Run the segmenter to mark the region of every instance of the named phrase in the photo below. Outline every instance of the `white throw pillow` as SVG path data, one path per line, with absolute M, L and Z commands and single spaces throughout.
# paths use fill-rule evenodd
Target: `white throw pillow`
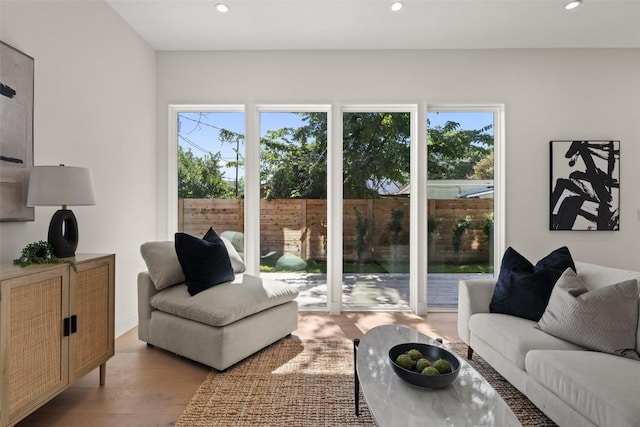
M 548 305 L 536 327 L 545 332 L 589 349 L 639 360 L 640 356 L 635 350 L 636 344 L 636 332 L 638 324 L 638 285 L 635 279 L 630 280 L 588 291 L 583 281 L 570 267 L 565 271 L 556 284 L 551 294 Z
M 242 259 L 230 240 L 220 235 L 221 240 L 223 241 L 228 252 L 232 267 L 235 274 L 243 273 L 246 271 L 246 267 Z
M 141 245 L 140 251 L 154 285 L 158 291 L 180 283 L 184 283 L 186 280 L 175 250 L 175 245 L 173 241 L 160 241 L 156 242 L 148 242 Z

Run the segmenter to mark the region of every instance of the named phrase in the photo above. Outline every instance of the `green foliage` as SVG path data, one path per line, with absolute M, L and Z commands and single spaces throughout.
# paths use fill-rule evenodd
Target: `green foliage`
M 367 241 L 369 225 L 369 221 L 367 217 L 360 214 L 357 208 L 353 208 L 356 216 L 355 235 L 355 247 L 358 259 L 359 264 L 361 264 L 363 260 L 363 256 L 367 248 Z
M 428 273 L 452 273 L 456 274 L 479 273 L 493 273 L 493 266 L 489 264 L 439 264 L 429 263 L 428 268 Z M 343 273 L 347 274 L 352 273 L 388 273 L 389 271 L 381 264 L 374 262 L 369 262 L 359 265 L 354 262 L 343 262 Z M 306 272 L 311 273 L 327 273 L 327 268 L 326 262 L 313 259 L 305 259 L 307 266 Z M 261 259 L 260 272 L 274 272 L 274 268 L 277 258 L 271 258 L 269 259 Z M 400 265 L 404 268 L 403 272 L 409 272 L 409 263 Z
M 492 151 L 490 154 L 483 158 L 478 161 L 473 167 L 473 173 L 467 178 L 474 180 L 489 180 L 493 179 L 494 173 L 494 154 Z
M 434 217 L 429 215 L 427 219 L 428 225 L 428 233 L 431 234 L 435 232 L 439 224 L 439 220 Z
M 428 235 L 427 233 L 428 243 L 430 247 L 431 247 L 434 237 L 435 232 L 439 225 L 439 220 L 434 217 L 430 215 L 429 214 L 427 218 L 428 230 Z
M 391 220 L 387 224 L 387 228 L 391 233 L 391 245 L 398 245 L 400 242 L 400 233 L 402 229 L 402 224 L 401 222 L 404 216 L 404 211 L 400 209 L 393 208 L 391 211 Z
M 406 113 L 345 113 L 343 117 L 343 198 L 348 199 L 377 197 L 386 183 L 391 182 L 403 185 L 409 181 L 410 149 L 410 115 Z M 266 187 L 265 197 L 270 199 L 285 198 L 326 198 L 327 136 L 327 115 L 323 113 L 300 113 L 304 125 L 298 128 L 285 128 L 269 132 L 261 141 L 261 178 Z M 428 179 L 493 179 L 493 136 L 488 133 L 490 126 L 475 130 L 460 130 L 460 123 L 446 122 L 444 126 L 429 128 L 428 149 Z
M 382 265 L 376 262 L 368 262 L 360 264 L 356 262 L 343 262 L 343 274 L 358 273 L 388 273 L 389 271 Z M 304 259 L 307 263 L 307 267 L 305 271 L 308 273 L 327 273 L 327 266 L 326 262 L 314 259 Z M 276 257 L 261 259 L 260 270 L 262 272 L 275 272 Z M 409 266 L 407 262 L 402 272 L 409 272 Z
M 226 162 L 226 166 L 230 168 L 236 168 L 235 185 L 231 185 L 224 179 L 221 164 L 221 153 L 206 152 L 204 156 L 196 156 L 189 148 L 186 152 L 182 146 L 178 146 L 178 198 L 234 198 L 243 196 L 244 182 L 239 176 L 238 171 L 244 164 L 244 159 L 239 148 L 244 145 L 244 135 L 233 131 L 216 127 L 205 120 L 209 113 L 199 113 L 196 117 L 188 114 L 179 114 L 178 127 L 178 138 L 183 142 L 204 151 L 206 150 L 190 140 L 190 134 L 201 130 L 205 127 L 218 128 L 218 136 L 220 143 L 230 145 L 236 157 L 235 161 Z M 189 125 L 183 129 L 184 124 Z
M 401 186 L 409 181 L 410 151 L 410 113 L 369 112 L 365 113 L 344 113 L 343 118 L 343 198 L 350 199 L 378 197 L 385 185 L 391 181 Z M 326 199 L 327 165 L 327 114 L 323 112 L 300 113 L 303 125 L 297 128 L 284 128 L 268 132 L 261 140 L 261 178 L 267 199 L 286 199 L 297 198 Z M 428 179 L 493 179 L 493 136 L 487 132 L 491 126 L 476 130 L 460 130 L 460 123 L 446 122 L 444 126 L 437 126 L 428 130 Z M 243 195 L 242 181 L 234 189 L 223 180 L 220 168 L 220 153 L 199 157 L 179 147 L 179 198 L 229 198 Z M 244 144 L 244 135 L 221 128 L 219 141 L 232 145 L 237 160 L 225 163 L 227 167 L 241 167 L 245 163 L 239 148 Z M 185 139 L 187 133 L 182 132 L 178 135 Z
M 465 273 L 493 273 L 493 266 L 488 264 L 456 264 L 430 263 L 428 266 L 428 273 L 452 273 L 456 274 Z
M 389 181 L 404 185 L 409 181 L 410 151 L 410 113 L 389 113 L 375 112 L 373 113 L 344 113 L 343 118 L 343 152 L 344 180 L 343 193 L 345 199 L 354 199 L 376 197 L 381 191 L 383 186 Z
M 494 212 L 491 212 L 484 215 L 484 222 L 482 226 L 482 230 L 485 235 L 490 239 L 493 235 L 493 231 L 492 233 L 494 222 Z
M 265 185 L 265 199 L 288 199 L 297 198 L 326 199 L 327 131 L 326 113 L 301 113 L 304 126 L 297 128 L 284 128 L 274 131 L 268 131 L 266 136 L 261 139 L 261 180 Z
M 343 194 L 345 199 L 377 197 L 384 184 L 391 181 L 401 184 L 408 182 L 409 174 L 409 113 L 346 113 L 344 117 L 343 142 L 343 165 L 344 179 Z M 261 178 L 266 187 L 265 197 L 270 199 L 285 198 L 326 198 L 327 142 L 327 115 L 323 113 L 300 113 L 304 125 L 298 128 L 285 128 L 275 131 L 270 131 L 261 141 Z
M 223 180 L 221 169 L 219 164 L 220 160 L 220 153 L 214 154 L 209 154 L 202 157 L 195 156 L 189 148 L 186 152 L 180 145 L 178 148 L 178 198 L 234 198 L 234 193 L 233 189 L 229 184 Z
M 32 264 L 50 264 L 69 263 L 76 272 L 76 267 L 75 263 L 69 260 L 60 259 L 53 254 L 53 249 L 50 243 L 43 241 L 38 241 L 27 245 L 23 249 L 19 258 L 12 261 L 13 263 L 22 267 L 25 267 Z
M 244 178 L 239 177 L 239 169 L 244 168 L 244 157 L 239 147 L 244 146 L 244 135 L 225 129 L 220 129 L 219 134 L 220 143 L 225 143 L 231 145 L 233 151 L 236 156 L 236 161 L 227 161 L 226 166 L 228 168 L 235 168 L 235 175 L 234 179 L 235 183 L 235 188 L 232 189 L 233 193 L 232 198 L 241 197 L 244 193 Z
M 470 179 L 473 175 L 475 179 L 493 179 L 493 168 L 489 169 L 485 166 L 478 165 L 481 161 L 483 165 L 488 164 L 486 158 L 493 155 L 493 136 L 488 133 L 492 126 L 490 125 L 477 130 L 460 130 L 460 123 L 449 121 L 442 126 L 436 126 L 428 130 L 428 158 L 427 163 L 428 179 Z M 477 164 L 477 174 L 482 173 L 482 178 L 478 178 L 474 169 Z
M 458 220 L 455 229 L 454 227 L 453 242 L 452 240 L 454 252 L 456 255 L 461 251 L 462 238 L 466 230 L 471 226 L 472 220 L 471 216 L 468 215 L 463 218 Z

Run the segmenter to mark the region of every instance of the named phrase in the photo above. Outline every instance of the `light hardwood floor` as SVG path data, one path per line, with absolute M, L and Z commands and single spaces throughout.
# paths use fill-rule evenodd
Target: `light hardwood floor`
M 133 329 L 116 339 L 116 354 L 107 364 L 106 386 L 98 386 L 99 376 L 97 369 L 69 388 L 18 424 L 17 427 L 36 426 L 94 427 L 111 426 L 123 427 L 172 426 L 186 407 L 192 396 L 211 368 L 159 349 L 148 347 L 137 339 L 137 329 Z M 435 312 L 422 316 L 401 312 L 346 312 L 336 316 L 318 312 L 301 312 L 298 329 L 291 335 L 293 339 L 352 339 L 360 336 L 372 327 L 383 324 L 398 324 L 408 326 L 432 337 L 441 337 L 446 341 L 458 341 L 456 313 Z

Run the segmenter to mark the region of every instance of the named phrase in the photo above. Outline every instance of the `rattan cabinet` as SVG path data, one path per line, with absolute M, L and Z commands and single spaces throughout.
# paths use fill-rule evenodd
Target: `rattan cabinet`
M 23 268 L 9 263 L 0 263 L 0 426 L 13 425 L 55 396 L 78 379 L 99 367 L 101 385 L 105 383 L 106 362 L 114 353 L 114 293 L 115 255 L 77 255 L 73 258 L 77 271 L 73 270 L 69 264 L 56 264 L 34 265 Z

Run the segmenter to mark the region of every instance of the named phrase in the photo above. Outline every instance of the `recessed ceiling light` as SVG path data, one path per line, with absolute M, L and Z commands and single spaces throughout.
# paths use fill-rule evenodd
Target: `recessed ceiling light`
M 569 2 L 565 4 L 564 8 L 567 10 L 575 9 L 576 8 L 582 4 L 582 0 L 572 0 L 574 1 L 569 1 Z
M 398 1 L 397 1 L 391 4 L 391 10 L 395 12 L 400 11 L 403 7 L 403 3 Z
M 227 4 L 221 3 L 219 3 L 215 5 L 215 6 L 218 12 L 222 13 L 226 13 L 229 11 L 229 7 Z

